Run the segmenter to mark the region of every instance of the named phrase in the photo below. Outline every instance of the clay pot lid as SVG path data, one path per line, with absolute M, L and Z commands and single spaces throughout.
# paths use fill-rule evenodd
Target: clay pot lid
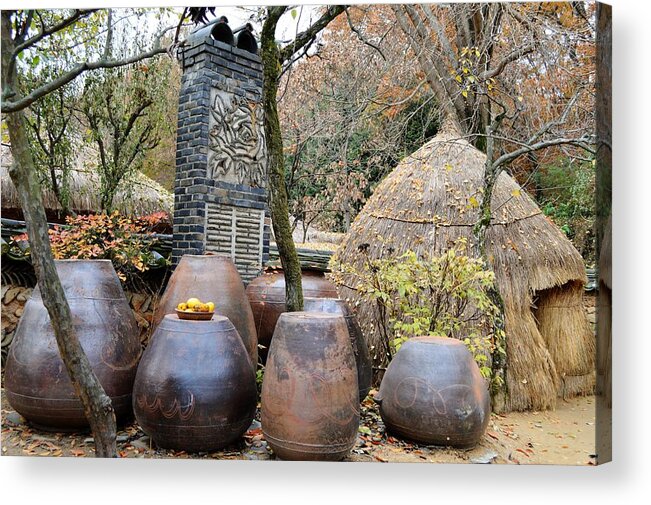
M 74 263 L 78 264 L 81 263 L 85 263 L 102 264 L 111 263 L 111 260 L 107 259 L 75 259 L 70 258 L 66 259 L 54 259 L 55 263 Z
M 208 253 L 200 255 L 189 254 L 185 254 L 180 258 L 182 259 L 185 257 L 195 260 L 206 259 L 216 259 L 227 260 L 232 261 L 230 255 L 221 253 L 216 253 L 208 252 Z
M 324 319 L 341 318 L 342 316 L 341 314 L 331 313 L 312 311 L 297 311 L 295 312 L 286 312 L 281 314 L 280 317 L 284 318 L 288 318 L 300 320 L 301 319 L 308 319 L 312 320 L 317 319 Z

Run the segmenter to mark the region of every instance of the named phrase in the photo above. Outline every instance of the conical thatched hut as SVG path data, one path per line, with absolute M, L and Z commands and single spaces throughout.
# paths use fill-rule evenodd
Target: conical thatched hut
M 582 257 L 560 230 L 545 217 L 533 201 L 510 176 L 502 172 L 495 187 L 492 205 L 493 220 L 487 234 L 490 265 L 496 276 L 496 282 L 505 304 L 507 351 L 507 373 L 508 399 L 498 410 L 553 409 L 557 397 L 592 392 L 594 388 L 595 342 L 582 303 L 582 294 L 586 276 Z M 371 258 L 382 257 L 392 250 L 398 254 L 410 249 L 418 253 L 439 254 L 458 238 L 465 237 L 473 244 L 472 229 L 478 218 L 477 201 L 483 184 L 485 155 L 455 134 L 440 133 L 401 163 L 383 180 L 356 219 L 335 256 L 336 261 L 360 268 L 364 258 L 358 247 L 363 243 Z M 373 307 L 366 303 L 351 289 L 341 284 L 340 296 L 359 302 L 358 317 L 365 331 L 368 344 L 380 349 L 378 332 L 374 326 Z

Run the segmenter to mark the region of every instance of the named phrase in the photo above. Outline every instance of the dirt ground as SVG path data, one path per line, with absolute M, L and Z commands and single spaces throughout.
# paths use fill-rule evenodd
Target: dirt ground
M 407 462 L 529 464 L 594 465 L 595 439 L 595 398 L 590 396 L 559 401 L 556 410 L 543 412 L 510 413 L 505 415 L 492 414 L 488 428 L 479 445 L 470 450 L 458 450 L 417 444 L 395 438 L 386 432 L 374 402 L 369 398 L 363 403 L 360 427 L 356 444 L 346 461 L 359 462 Z M 2 399 L 2 434 L 0 440 L 2 456 L 75 457 L 92 457 L 94 453 L 93 441 L 90 433 L 63 434 L 40 431 L 33 428 L 9 406 L 1 389 Z M 254 422 L 239 444 L 218 452 L 189 454 L 182 451 L 173 451 L 158 448 L 133 420 L 118 430 L 118 454 L 124 458 L 187 458 L 249 460 L 273 460 L 274 456 L 266 443 L 258 422 Z

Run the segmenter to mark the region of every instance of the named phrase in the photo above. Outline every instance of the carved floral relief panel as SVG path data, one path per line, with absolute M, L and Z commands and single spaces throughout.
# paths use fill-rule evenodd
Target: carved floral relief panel
M 266 174 L 266 152 L 262 108 L 261 104 L 243 97 L 232 94 L 225 91 L 213 88 L 211 95 L 211 102 L 209 124 L 209 138 L 208 177 L 217 180 L 256 187 L 264 187 Z

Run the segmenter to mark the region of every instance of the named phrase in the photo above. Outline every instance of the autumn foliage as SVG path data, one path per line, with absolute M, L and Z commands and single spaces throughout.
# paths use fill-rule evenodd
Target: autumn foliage
M 52 250 L 55 259 L 107 259 L 111 260 L 122 282 L 131 274 L 145 271 L 160 261 L 160 257 L 151 248 L 157 241 L 150 231 L 159 223 L 167 218 L 167 214 L 162 212 L 138 218 L 130 218 L 115 212 L 109 215 L 105 214 L 71 217 L 67 218 L 66 226 L 56 226 L 49 231 Z

